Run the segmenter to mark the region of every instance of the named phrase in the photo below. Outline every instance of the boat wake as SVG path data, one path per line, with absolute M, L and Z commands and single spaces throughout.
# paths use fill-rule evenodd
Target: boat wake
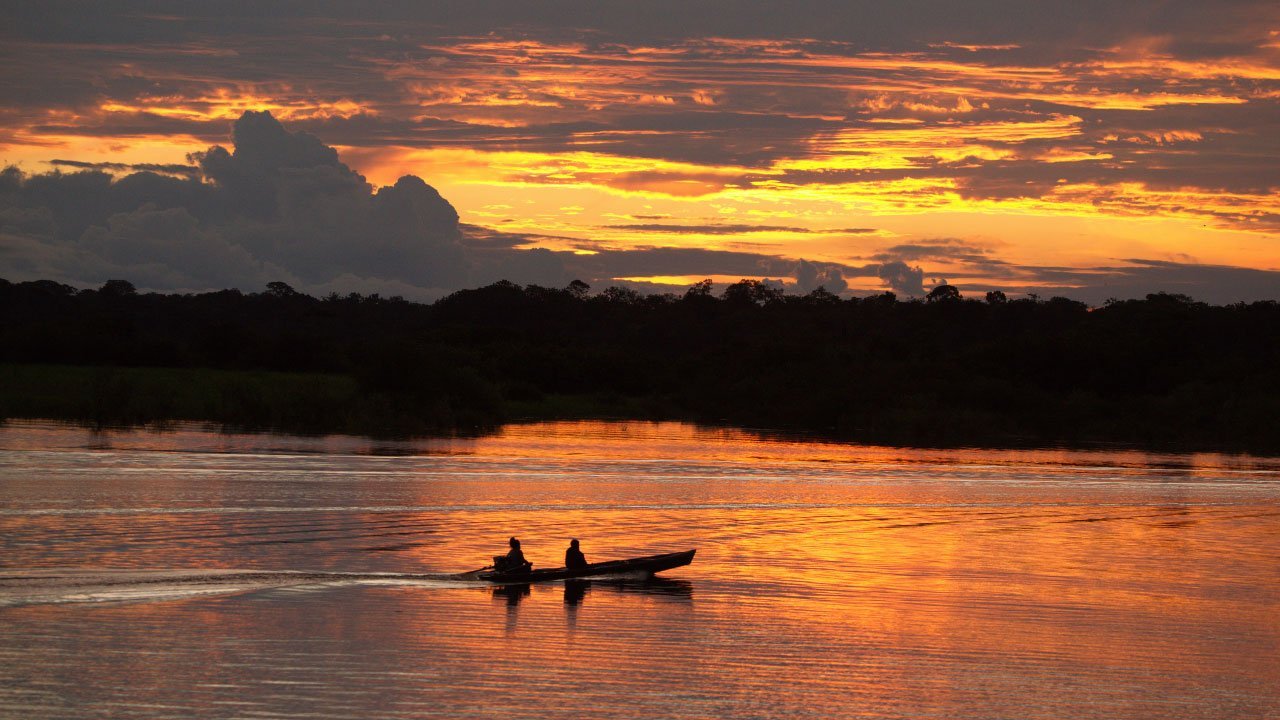
M 435 573 L 368 573 L 256 570 L 68 570 L 43 569 L 39 570 L 11 570 L 0 572 L 0 608 L 38 604 L 109 602 L 146 602 L 209 595 L 229 594 L 278 588 L 297 588 L 348 585 L 406 585 L 422 587 L 456 587 L 473 582 L 472 573 L 453 574 Z

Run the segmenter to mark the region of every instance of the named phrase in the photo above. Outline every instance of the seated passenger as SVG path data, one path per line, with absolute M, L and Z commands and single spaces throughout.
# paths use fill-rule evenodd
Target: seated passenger
M 587 562 L 583 553 L 579 548 L 579 541 L 576 539 L 572 539 L 570 545 L 565 554 L 565 567 L 568 569 L 579 569 L 586 566 Z
M 505 556 L 495 556 L 495 569 L 506 572 L 526 570 L 531 569 L 532 565 L 525 558 L 522 552 L 519 539 L 512 537 L 509 540 L 510 549 Z

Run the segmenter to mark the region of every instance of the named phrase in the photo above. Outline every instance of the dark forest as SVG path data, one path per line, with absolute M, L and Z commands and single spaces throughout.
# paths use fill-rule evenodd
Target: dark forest
M 756 281 L 741 281 L 714 295 L 709 280 L 680 295 L 643 295 L 617 287 L 596 293 L 580 282 L 561 289 L 498 283 L 424 304 L 373 295 L 310 297 L 275 282 L 263 293 L 140 294 L 125 280 L 87 291 L 48 281 L 13 283 L 0 280 L 0 414 L 7 418 L 45 417 L 106 427 L 201 419 L 236 429 L 393 436 L 483 432 L 520 419 L 600 417 L 683 420 L 892 444 L 1000 446 L 1111 443 L 1155 448 L 1280 451 L 1280 305 L 1273 301 L 1214 307 L 1181 295 L 1155 294 L 1093 308 L 1065 298 L 963 298 L 953 286 L 941 285 L 922 300 L 899 301 L 892 293 L 846 300 L 821 290 L 793 297 Z

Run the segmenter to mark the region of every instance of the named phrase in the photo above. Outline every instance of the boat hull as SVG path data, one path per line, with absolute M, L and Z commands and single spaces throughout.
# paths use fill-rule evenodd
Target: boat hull
M 500 583 L 523 583 L 595 577 L 611 575 L 644 574 L 648 575 L 678 567 L 690 565 L 697 550 L 688 551 L 621 560 L 589 564 L 585 567 L 572 569 L 566 568 L 541 569 L 524 572 L 511 573 L 494 571 L 482 571 L 475 574 L 477 579 Z

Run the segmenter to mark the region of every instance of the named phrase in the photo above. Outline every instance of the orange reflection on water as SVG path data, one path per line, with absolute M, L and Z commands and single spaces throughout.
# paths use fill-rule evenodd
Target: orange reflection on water
M 68 702 L 237 707 L 258 713 L 419 715 L 442 709 L 508 717 L 532 706 L 548 717 L 730 716 L 1115 718 L 1260 717 L 1280 702 L 1279 626 L 1280 461 L 1242 456 L 1153 454 L 1134 451 L 919 449 L 855 446 L 676 424 L 583 422 L 512 426 L 491 437 L 388 444 L 365 440 L 212 435 L 187 428 L 162 436 L 123 432 L 97 438 L 45 426 L 0 430 L 6 570 L 55 567 L 224 568 L 393 573 L 453 572 L 483 565 L 514 533 L 537 566 L 558 565 L 569 537 L 579 537 L 590 561 L 698 547 L 695 564 L 669 572 L 670 583 L 601 582 L 500 589 L 411 578 L 246 586 L 244 594 L 97 606 L 39 604 L 0 610 L 0 661 L 21 656 L 26 666 L 0 662 L 0 686 L 51 683 Z M 0 708 L 44 700 L 12 691 L 0 694 Z M 68 666 L 101 681 L 68 685 Z

